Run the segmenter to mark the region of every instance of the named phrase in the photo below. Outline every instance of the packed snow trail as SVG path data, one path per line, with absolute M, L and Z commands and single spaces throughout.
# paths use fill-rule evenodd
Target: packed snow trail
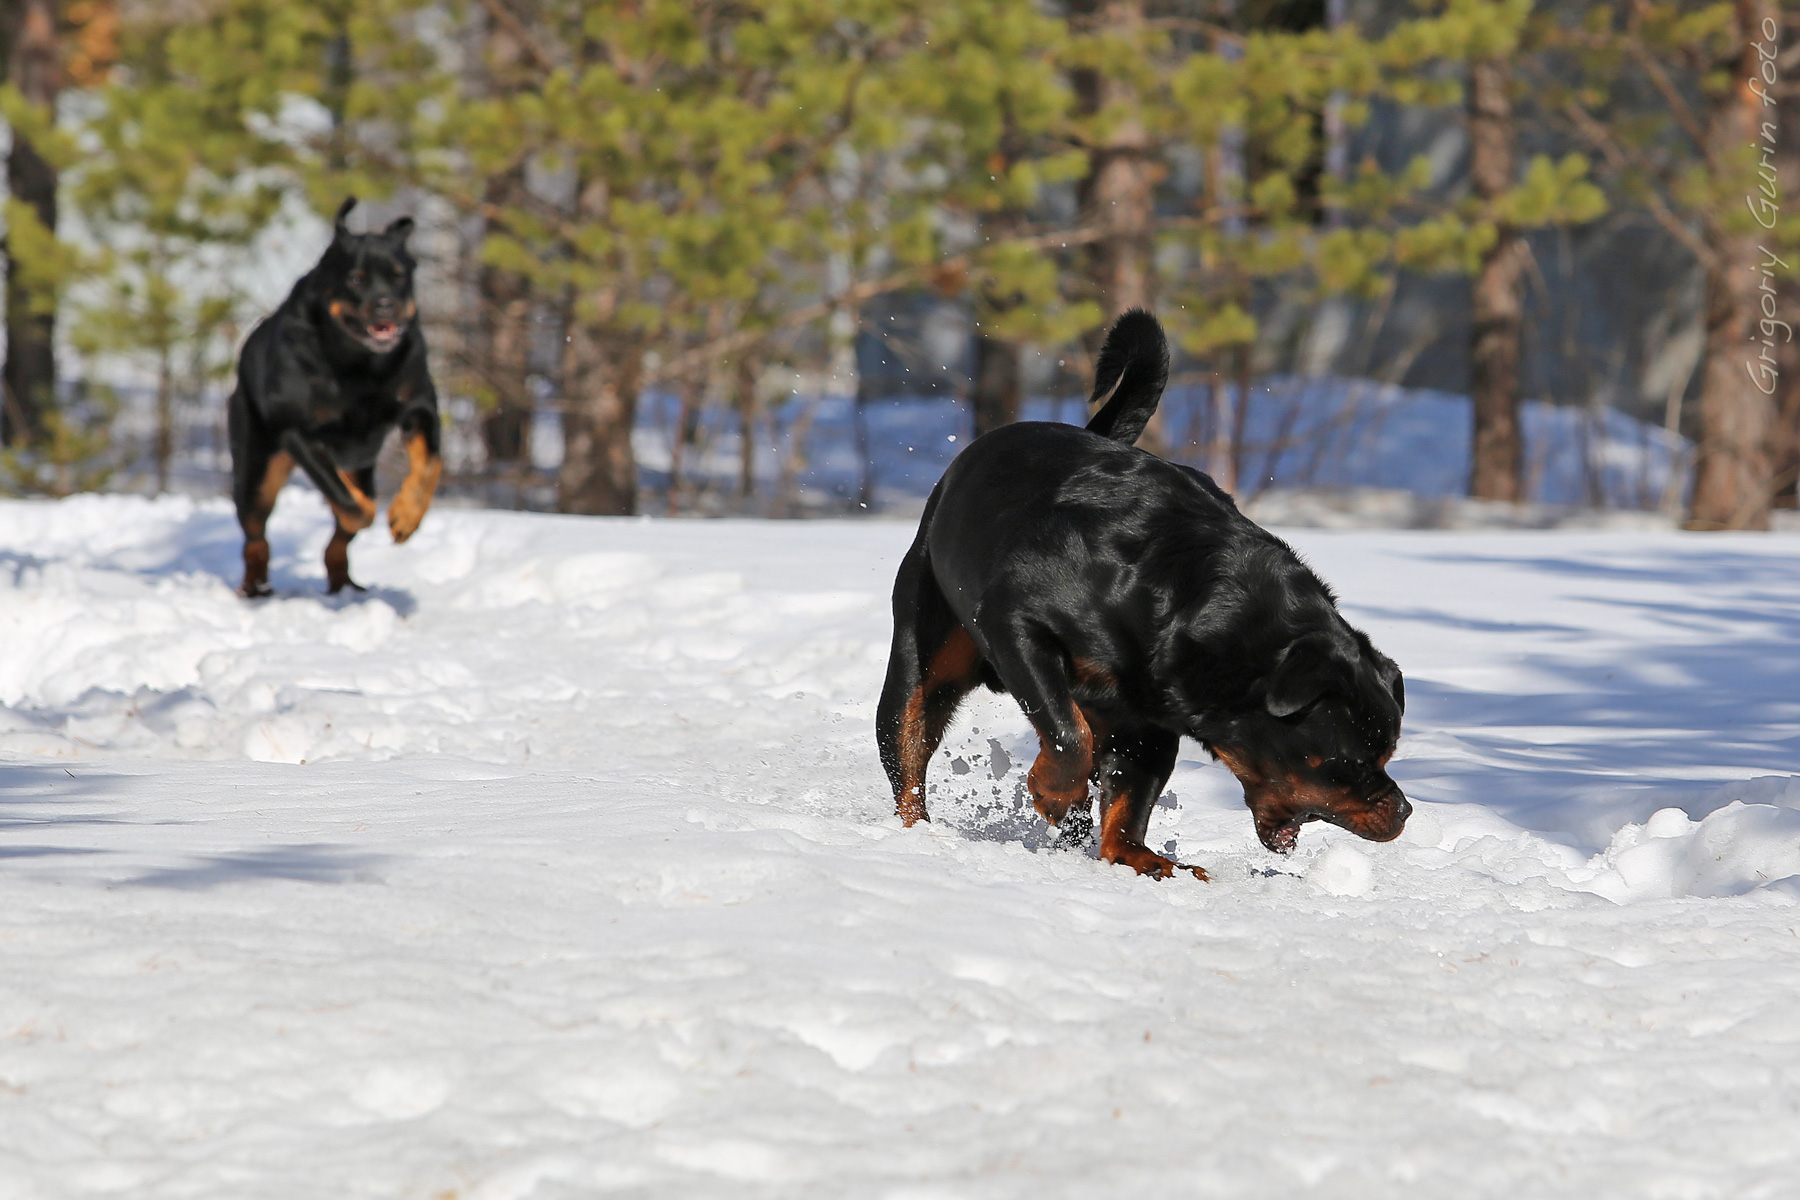
M 107 497 L 0 505 L 0 1198 L 768 1196 L 1281 1196 L 1784 1197 L 1800 1168 L 1800 539 L 1661 535 L 1294 534 L 1294 541 L 1408 678 L 1408 726 L 1393 770 L 1418 808 L 1400 841 L 1376 846 L 1315 824 L 1286 861 L 1258 847 L 1234 781 L 1190 744 L 1152 823 L 1152 847 L 1172 842 L 1216 882 L 1148 881 L 1080 854 L 1056 853 L 1021 790 L 1035 742 L 1010 700 L 982 695 L 961 716 L 934 765 L 933 824 L 901 830 L 874 756 L 871 723 L 888 637 L 886 587 L 912 530 L 903 524 L 613 521 L 438 510 L 406 547 L 366 534 L 351 553 L 365 596 L 322 598 L 323 505 L 295 490 L 273 521 L 275 601 L 237 600 L 237 527 L 225 504 Z

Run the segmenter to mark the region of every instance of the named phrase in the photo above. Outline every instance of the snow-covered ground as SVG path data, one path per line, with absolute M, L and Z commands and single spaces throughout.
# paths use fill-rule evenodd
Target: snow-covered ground
M 1394 770 L 1418 808 L 1403 838 L 1381 846 L 1314 824 L 1288 861 L 1260 849 L 1231 778 L 1189 745 L 1151 829 L 1216 880 L 1153 882 L 1048 845 L 1020 787 L 1033 739 L 1009 702 L 985 696 L 964 712 L 935 768 L 934 824 L 900 829 L 872 750 L 871 721 L 888 635 L 885 592 L 911 528 L 900 522 L 615 521 L 439 510 L 404 548 L 365 534 L 352 553 L 366 596 L 321 598 L 324 508 L 293 489 L 273 522 L 275 601 L 236 600 L 238 533 L 224 503 L 106 497 L 0 505 L 0 1198 L 399 1197 L 511 1200 L 587 1197 L 1788 1197 L 1800 1184 L 1800 538 L 1632 533 L 1296 533 L 1294 540 L 1408 677 L 1408 726 Z

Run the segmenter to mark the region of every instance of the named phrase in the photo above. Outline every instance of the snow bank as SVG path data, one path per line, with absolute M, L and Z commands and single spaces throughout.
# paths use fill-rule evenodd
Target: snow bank
M 1707 815 L 1695 822 L 1681 808 L 1661 808 L 1643 823 L 1624 826 L 1590 867 L 1597 873 L 1589 888 L 1617 901 L 1676 896 L 1716 897 L 1740 894 L 1772 885 L 1800 898 L 1800 777 L 1769 777 L 1726 786 L 1711 793 L 1701 803 Z M 1739 797 L 1747 793 L 1766 802 L 1746 802 Z
M 1662 531 L 1675 529 L 1677 522 L 1672 514 L 1629 508 L 1604 509 L 1542 504 L 1514 504 L 1469 499 L 1463 496 L 1425 494 L 1388 487 L 1276 489 L 1261 492 L 1243 506 L 1246 514 L 1268 526 L 1337 529 L 1426 529 L 1451 530 L 1556 529 Z

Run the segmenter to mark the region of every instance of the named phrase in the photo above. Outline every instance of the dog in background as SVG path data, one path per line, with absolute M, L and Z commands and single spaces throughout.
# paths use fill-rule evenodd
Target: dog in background
M 1412 809 L 1384 768 L 1396 745 L 1405 701 L 1400 670 L 1339 614 L 1331 590 L 1279 539 L 1247 519 L 1207 475 L 1134 448 L 1167 383 L 1168 348 L 1161 326 L 1149 314 L 1133 310 L 1116 322 L 1099 357 L 1093 400 L 1113 394 L 1084 429 L 1058 423 L 1018 423 L 987 433 L 957 456 L 928 500 L 916 539 L 902 561 L 893 592 L 894 640 L 877 714 L 877 745 L 903 822 L 925 820 L 926 768 L 962 698 L 977 684 L 1014 695 L 1039 736 L 1040 750 L 1026 780 L 1036 808 L 1071 843 L 1091 832 L 1090 784 L 1099 790 L 1099 857 L 1162 879 L 1185 867 L 1144 845 L 1150 811 L 1172 772 L 1182 736 L 1195 739 L 1238 776 L 1260 840 L 1272 852 L 1291 852 L 1303 823 L 1324 819 L 1377 842 L 1397 837 Z
M 281 488 L 297 464 L 325 497 L 337 522 L 324 554 L 329 593 L 361 588 L 349 578 L 348 547 L 354 535 L 376 520 L 374 465 L 389 430 L 400 428 L 410 468 L 387 512 L 393 540 L 404 543 L 417 529 L 430 504 L 442 470 L 438 409 L 412 285 L 416 264 L 405 245 L 415 222 L 403 216 L 378 233 L 352 234 L 345 222 L 357 199 L 349 197 L 336 214 L 332 242 L 317 265 L 299 280 L 283 304 L 252 331 L 241 353 L 228 416 L 233 465 L 233 498 L 245 539 L 243 597 L 269 595 L 266 526 Z

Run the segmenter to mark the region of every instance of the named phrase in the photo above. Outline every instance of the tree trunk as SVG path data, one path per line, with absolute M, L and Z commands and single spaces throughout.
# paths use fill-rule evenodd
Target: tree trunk
M 1800 507 L 1800 342 L 1790 341 L 1781 346 L 1779 352 L 1781 374 L 1776 397 L 1777 407 L 1774 443 L 1775 459 L 1775 486 L 1774 507 L 1791 510 Z M 1800 329 L 1800 286 L 1790 279 L 1782 289 L 1782 320 L 1791 328 Z
M 489 465 L 513 472 L 530 464 L 530 433 L 534 400 L 529 386 L 533 298 L 530 282 L 516 273 L 483 263 L 477 273 L 477 324 L 467 366 L 493 398 L 494 406 L 483 418 L 480 431 Z M 489 202 L 503 207 L 520 201 L 523 188 L 522 172 L 514 171 L 490 181 L 487 190 Z
M 977 333 L 975 340 L 975 361 L 970 399 L 973 416 L 973 433 L 976 438 L 1019 419 L 1022 397 L 1020 366 L 1021 347 L 1017 344 Z
M 154 437 L 154 456 L 157 495 L 167 494 L 174 443 L 173 382 L 170 360 L 172 352 L 166 340 L 159 353 L 155 400 L 156 426 Z
M 632 443 L 642 371 L 642 339 L 631 330 L 617 327 L 620 283 L 608 283 L 572 303 L 567 324 L 562 385 L 564 453 L 559 475 L 559 511 L 587 515 L 634 515 L 637 510 L 638 478 Z M 576 219 L 596 223 L 605 216 L 610 198 L 604 181 L 588 180 L 575 194 Z
M 1788 328 L 1772 327 L 1780 373 L 1775 398 L 1777 411 L 1774 444 L 1776 485 L 1775 507 L 1786 509 L 1800 508 L 1800 274 L 1790 271 L 1777 281 L 1778 320 Z M 1800 196 L 1800 120 L 1793 119 L 1791 91 L 1787 118 L 1780 123 L 1780 144 L 1775 157 L 1780 193 L 1790 204 Z M 1788 255 L 1789 266 L 1800 266 Z
M 1155 295 L 1153 264 L 1154 189 L 1162 174 L 1145 123 L 1135 111 L 1140 100 L 1129 83 L 1091 68 L 1071 73 L 1079 111 L 1088 117 L 1116 105 L 1131 114 L 1115 122 L 1098 145 L 1090 146 L 1090 169 L 1079 190 L 1081 224 L 1105 231 L 1087 250 L 1087 264 L 1091 290 L 1105 314 L 1108 328 L 1123 313 L 1134 308 L 1153 310 Z M 1073 0 L 1069 11 L 1096 31 L 1130 37 L 1143 29 L 1145 19 L 1143 0 Z M 1165 454 L 1167 447 L 1160 411 L 1141 434 L 1137 444 L 1154 453 Z M 1097 353 L 1098 339 L 1090 348 Z
M 563 414 L 564 454 L 559 474 L 559 511 L 587 515 L 634 515 L 637 510 L 637 471 L 630 438 L 635 422 L 642 359 L 636 339 L 616 335 L 600 320 L 585 316 L 578 309 L 569 330 L 565 361 Z M 602 298 L 598 307 L 606 310 L 611 306 Z
M 475 270 L 477 312 L 472 343 L 468 348 L 467 367 L 485 392 L 492 396 L 494 407 L 483 417 L 480 429 L 488 464 L 506 473 L 516 472 L 530 466 L 530 438 L 534 400 L 529 385 L 535 295 L 529 279 L 481 261 Z M 525 49 L 513 29 L 476 5 L 476 53 L 471 56 L 469 89 L 480 96 L 503 96 L 530 85 Z M 523 165 L 492 176 L 483 188 L 486 207 L 500 210 L 529 201 Z
M 1247 343 L 1240 343 L 1232 348 L 1232 359 L 1235 378 L 1234 399 L 1230 437 L 1230 491 L 1234 496 L 1247 499 L 1261 489 L 1259 480 L 1246 487 L 1244 476 L 1245 445 L 1252 386 L 1252 347 Z
M 1109 324 L 1125 311 L 1135 308 L 1149 309 L 1153 305 L 1152 231 L 1154 187 L 1160 174 L 1144 122 L 1135 113 L 1118 120 L 1091 151 L 1090 171 L 1079 189 L 1083 225 L 1108 231 L 1089 250 L 1089 277 Z M 1072 14 L 1087 17 L 1096 31 L 1130 36 L 1141 30 L 1145 20 L 1142 0 L 1076 0 L 1070 5 Z M 1139 99 L 1128 83 L 1094 70 L 1080 70 L 1073 80 L 1080 110 L 1088 116 L 1115 105 L 1134 110 Z
M 684 469 L 687 451 L 698 444 L 699 413 L 705 389 L 701 382 L 692 378 L 682 378 L 677 387 L 678 409 L 670 442 L 670 458 L 665 509 L 668 516 L 680 515 L 684 486 Z
M 1516 229 L 1502 224 L 1495 243 L 1484 256 L 1471 290 L 1471 395 L 1473 410 L 1473 437 L 1469 494 L 1474 498 L 1517 503 L 1523 499 L 1523 443 L 1519 409 L 1523 318 L 1522 273 L 1526 245 Z M 1470 175 L 1474 193 L 1483 204 L 1490 204 L 1513 185 L 1515 132 L 1509 92 L 1510 64 L 1502 58 L 1472 60 L 1469 67 L 1468 124 L 1471 152 Z
M 5 403 L 0 406 L 0 440 L 9 445 L 29 444 L 44 438 L 46 415 L 54 409 L 56 377 L 54 296 L 36 295 L 28 285 L 8 248 L 6 259 L 6 318 L 7 350 L 3 373 Z M 30 104 L 53 111 L 60 86 L 60 62 L 56 38 L 58 17 L 56 0 L 14 0 L 5 7 L 6 75 Z M 57 226 L 57 173 L 16 130 L 7 168 L 10 196 L 31 208 L 45 228 L 54 233 Z
M 327 166 L 333 173 L 341 173 L 346 169 L 349 157 L 348 104 L 355 77 L 352 46 L 349 30 L 349 14 L 346 10 L 332 13 L 327 18 L 332 28 L 332 34 L 325 46 L 325 75 L 322 99 L 331 121 L 331 129 L 327 138 L 326 155 Z
M 1770 264 L 1759 246 L 1758 232 L 1732 233 L 1717 219 L 1708 222 L 1704 233 L 1710 254 L 1705 281 L 1706 360 L 1703 368 L 1696 480 L 1686 527 L 1700 530 L 1767 529 L 1775 485 L 1772 453 L 1775 427 L 1774 352 L 1765 347 L 1757 323 L 1764 287 L 1773 295 L 1780 268 Z M 1710 144 L 1725 152 L 1760 151 L 1763 122 L 1778 119 L 1774 107 L 1764 109 L 1762 65 L 1756 46 L 1764 20 L 1776 21 L 1775 6 L 1755 0 L 1735 0 L 1740 49 L 1732 69 L 1735 87 L 1713 104 L 1707 132 Z
M 1207 470 L 1217 485 L 1227 493 L 1236 494 L 1238 485 L 1236 468 L 1237 452 L 1234 441 L 1239 424 L 1237 418 L 1238 406 L 1232 401 L 1233 390 L 1227 385 L 1223 371 L 1215 370 L 1212 375 L 1208 393 L 1211 435 L 1207 452 Z
M 747 352 L 741 352 L 736 362 L 732 389 L 734 406 L 740 421 L 739 475 L 737 489 L 738 500 L 746 507 L 755 490 L 756 428 L 758 409 L 757 380 L 759 364 L 753 355 Z

